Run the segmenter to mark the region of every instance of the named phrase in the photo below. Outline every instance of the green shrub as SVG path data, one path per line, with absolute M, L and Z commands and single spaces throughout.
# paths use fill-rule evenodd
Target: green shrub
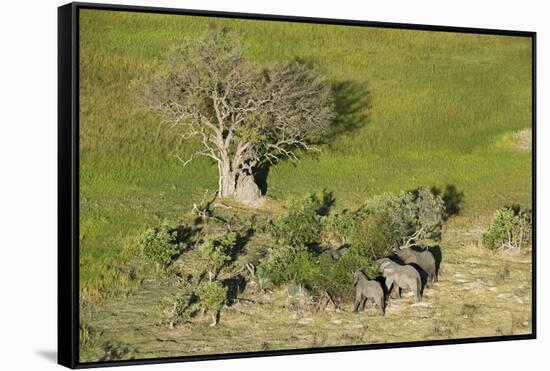
M 335 202 L 331 197 L 309 194 L 304 197 L 293 199 L 289 205 L 288 213 L 276 220 L 272 228 L 272 234 L 275 239 L 285 243 L 283 247 L 273 248 L 260 263 L 259 268 L 265 270 L 274 286 L 289 283 L 298 284 L 317 292 L 328 291 L 332 295 L 345 300 L 353 297 L 353 272 L 361 268 L 371 279 L 378 275 L 374 260 L 392 255 L 392 249 L 402 243 L 405 238 L 417 232 L 422 240 L 430 239 L 437 240 L 440 236 L 444 213 L 444 206 L 442 198 L 423 188 L 416 191 L 380 195 L 368 201 L 364 207 L 354 212 L 345 210 L 337 214 L 328 214 L 328 207 L 321 206 Z M 336 260 L 327 254 L 317 254 L 307 249 L 304 245 L 321 241 L 328 244 L 350 244 L 349 249 Z
M 364 268 L 366 273 L 371 277 L 377 276 L 377 270 L 371 259 L 363 255 L 353 246 L 336 261 L 327 254 L 316 255 L 304 247 L 287 247 L 271 250 L 269 256 L 261 262 L 258 270 L 265 270 L 273 284 L 278 285 L 290 283 L 299 284 L 317 292 L 328 291 L 339 298 L 350 299 L 353 292 L 353 274 L 357 269 Z
M 417 233 L 417 240 L 428 240 L 439 241 L 441 237 L 441 231 L 445 215 L 445 205 L 442 199 L 439 195 L 435 195 L 427 189 L 420 189 L 413 191 L 402 192 L 399 194 L 387 193 L 373 198 L 366 202 L 366 211 L 372 214 L 382 214 L 389 218 L 397 229 L 401 239 L 405 239 L 407 237 Z
M 329 214 L 321 218 L 322 228 L 322 236 L 323 241 L 331 245 L 334 244 L 344 245 L 350 243 L 350 235 L 356 221 L 357 213 L 350 212 L 349 210 L 344 210 L 340 213 L 334 214 Z
M 209 283 L 212 283 L 222 268 L 231 258 L 231 251 L 235 244 L 237 239 L 237 233 L 232 232 L 222 236 L 212 236 L 205 238 L 199 246 L 198 249 L 202 256 L 209 279 Z
M 178 242 L 178 232 L 169 226 L 168 222 L 164 221 L 158 228 L 149 228 L 142 233 L 137 239 L 138 247 L 145 257 L 154 262 L 159 266 L 164 268 L 170 265 L 175 257 L 179 255 L 186 245 Z
M 350 241 L 360 255 L 368 258 L 372 261 L 392 255 L 392 249 L 400 243 L 402 236 L 399 227 L 389 215 L 386 209 L 373 213 L 364 213 L 361 218 L 357 218 L 350 232 Z
M 308 282 L 311 277 L 315 274 L 315 260 L 311 252 L 306 247 L 282 246 L 284 247 L 273 248 L 270 250 L 268 256 L 260 262 L 259 270 L 264 270 L 268 275 L 270 280 L 273 284 L 278 285 L 291 282 L 302 283 Z
M 307 244 L 316 241 L 319 237 L 321 229 L 321 216 L 326 214 L 330 205 L 333 201 L 331 194 L 324 191 L 322 192 L 310 193 L 302 197 L 292 197 L 289 202 L 287 214 L 276 219 L 272 226 L 271 231 L 272 236 L 277 242 L 293 246 L 298 246 Z
M 484 234 L 482 239 L 484 246 L 492 250 L 501 249 L 515 249 L 520 250 L 531 242 L 532 221 L 531 210 L 524 210 L 518 205 L 504 207 L 496 210 L 489 228 Z
M 317 258 L 315 275 L 312 275 L 307 283 L 308 286 L 317 291 L 327 291 L 337 298 L 341 300 L 351 299 L 354 295 L 353 274 L 356 270 L 361 269 L 371 278 L 375 278 L 378 274 L 377 269 L 373 260 L 363 255 L 353 244 L 338 260 L 335 260 L 327 254 L 322 254 Z
M 225 287 L 218 281 L 214 281 L 210 283 L 205 283 L 199 286 L 195 292 L 198 298 L 198 305 L 200 309 L 211 314 L 213 320 L 212 325 L 216 325 L 218 322 L 218 317 L 221 310 L 225 302 L 227 295 L 227 287 Z
M 259 266 L 254 275 L 251 279 L 252 282 L 254 282 L 260 291 L 265 293 L 265 291 L 271 287 L 273 283 L 269 272 L 263 266 Z
M 174 329 L 175 326 L 189 322 L 195 313 L 195 306 L 196 296 L 191 290 L 185 290 L 169 300 L 167 300 L 161 308 L 163 316 L 168 323 L 169 329 Z
M 392 249 L 401 244 L 408 237 L 417 232 L 419 239 L 439 241 L 445 212 L 443 200 L 426 189 L 420 189 L 415 191 L 403 192 L 399 194 L 388 193 L 369 199 L 362 208 L 354 212 L 345 210 L 338 214 L 330 214 L 322 218 L 323 232 L 322 230 L 323 241 L 332 244 L 349 244 L 357 248 L 357 253 L 372 261 L 392 254 Z

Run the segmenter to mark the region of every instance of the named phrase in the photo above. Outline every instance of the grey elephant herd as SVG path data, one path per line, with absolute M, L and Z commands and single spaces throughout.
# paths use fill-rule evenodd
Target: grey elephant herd
M 382 315 L 384 316 L 387 300 L 391 297 L 401 298 L 401 290 L 411 290 L 415 297 L 417 302 L 421 302 L 423 293 L 423 277 L 425 277 L 426 284 L 436 282 L 438 279 L 436 260 L 432 252 L 427 249 L 420 251 L 412 249 L 408 246 L 402 246 L 393 250 L 396 255 L 391 258 L 383 258 L 376 261 L 381 275 L 380 280 L 369 280 L 367 276 L 360 270 L 354 272 L 354 285 L 356 288 L 356 296 L 353 308 L 353 312 L 363 311 L 368 300 L 375 303 L 380 309 Z

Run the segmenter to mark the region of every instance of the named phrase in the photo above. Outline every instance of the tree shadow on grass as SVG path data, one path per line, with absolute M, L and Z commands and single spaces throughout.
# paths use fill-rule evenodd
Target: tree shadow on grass
M 329 214 L 330 210 L 334 205 L 336 203 L 336 199 L 334 196 L 334 192 L 332 191 L 328 191 L 325 187 L 321 192 L 317 193 L 320 198 L 321 198 L 321 202 L 320 206 L 318 210 L 319 215 L 323 216 L 327 216 Z
M 335 119 L 328 133 L 324 139 L 326 144 L 341 135 L 346 134 L 363 127 L 368 124 L 371 104 L 370 94 L 365 84 L 350 80 L 334 82 L 331 87 L 334 103 L 334 107 L 336 115 Z
M 202 228 L 203 227 L 197 227 L 193 228 L 186 225 L 180 225 L 170 230 L 171 233 L 176 232 L 176 238 L 174 242 L 177 243 L 181 243 L 188 244 L 192 242 L 192 238 L 201 232 Z
M 458 190 L 456 186 L 452 184 L 447 184 L 443 190 L 435 186 L 430 189 L 431 193 L 442 198 L 445 206 L 445 213 L 444 220 L 448 220 L 452 216 L 459 215 L 465 197 L 464 192 Z
M 252 228 L 248 228 L 245 234 L 238 234 L 235 243 L 229 252 L 230 258 L 229 264 L 230 264 L 237 260 L 240 255 L 242 254 L 247 244 L 254 235 L 254 231 Z
M 247 285 L 247 281 L 243 275 L 239 274 L 229 278 L 224 279 L 222 282 L 223 286 L 227 287 L 227 291 L 226 302 L 228 306 L 232 305 L 240 294 L 245 290 Z
M 321 138 L 311 144 L 327 144 L 331 150 L 345 152 L 346 149 L 331 147 L 331 142 L 340 136 L 350 133 L 367 125 L 369 120 L 369 115 L 371 104 L 370 94 L 365 84 L 356 82 L 351 80 L 333 82 L 331 88 L 334 104 L 334 108 L 336 116 L 334 120 L 331 124 L 327 133 Z M 272 163 L 264 162 L 254 168 L 253 173 L 254 179 L 260 190 L 262 195 L 266 195 L 268 191 L 268 184 L 267 180 Z M 296 62 L 311 65 L 314 64 L 306 60 L 299 60 Z
M 119 360 L 125 358 L 130 353 L 130 349 L 124 344 L 120 342 L 113 342 L 109 341 L 102 344 L 102 349 L 104 353 L 103 357 L 100 358 L 99 361 L 104 361 Z
M 180 257 L 185 253 L 193 248 L 195 244 L 194 237 L 200 233 L 203 227 L 195 227 L 195 228 L 184 225 L 180 225 L 170 230 L 171 234 L 172 233 L 176 232 L 176 237 L 174 241 L 175 244 L 181 244 L 182 247 L 175 256 L 172 257 L 172 262 L 176 260 Z

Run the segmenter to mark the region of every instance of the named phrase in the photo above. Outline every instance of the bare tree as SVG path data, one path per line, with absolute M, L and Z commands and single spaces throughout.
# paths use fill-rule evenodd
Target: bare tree
M 311 144 L 322 138 L 334 120 L 335 115 L 330 87 L 320 77 L 315 69 L 300 63 L 280 63 L 264 67 L 246 60 L 235 35 L 225 30 L 211 30 L 202 37 L 182 43 L 170 55 L 167 65 L 156 71 L 152 71 L 138 82 L 145 109 L 158 113 L 164 123 L 173 128 L 179 128 L 184 139 L 198 138 L 202 146 L 188 158 L 179 160 L 185 165 L 199 156 L 208 157 L 217 164 L 219 173 L 218 194 L 223 197 L 231 197 L 248 204 L 257 202 L 262 197 L 253 177 L 253 168 L 266 161 L 274 165 L 280 158 L 286 158 L 294 162 L 298 161 L 297 150 L 319 150 Z

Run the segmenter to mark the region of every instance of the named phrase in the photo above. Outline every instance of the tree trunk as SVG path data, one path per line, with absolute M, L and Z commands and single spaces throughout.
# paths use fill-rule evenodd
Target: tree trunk
M 219 170 L 219 196 L 224 197 L 232 197 L 235 193 L 236 183 L 235 176 L 234 172 L 232 172 L 229 164 L 222 164 L 218 166 Z
M 235 193 L 235 198 L 239 201 L 250 206 L 259 206 L 262 200 L 261 193 L 260 189 L 255 182 L 253 175 L 245 172 L 240 172 L 237 178 Z
M 211 313 L 212 323 L 211 322 L 210 327 L 216 326 L 218 324 L 219 320 L 219 311 L 215 311 L 217 312 Z
M 261 192 L 252 175 L 249 171 L 243 171 L 237 172 L 231 169 L 230 164 L 225 164 L 223 163 L 218 166 L 219 170 L 219 190 L 218 194 L 222 197 L 233 197 L 240 202 L 250 206 L 259 206 L 262 200 Z

